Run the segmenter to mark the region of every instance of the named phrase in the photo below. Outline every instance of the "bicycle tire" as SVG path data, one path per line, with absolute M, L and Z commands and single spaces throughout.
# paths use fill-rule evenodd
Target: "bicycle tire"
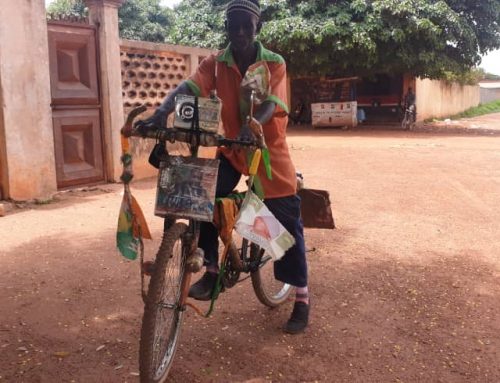
M 271 308 L 277 307 L 282 304 L 288 299 L 294 288 L 289 284 L 279 281 L 274 278 L 274 265 L 270 256 L 263 253 L 262 258 L 263 262 L 256 271 L 251 272 L 251 278 L 254 291 L 259 301 L 263 304 Z M 254 244 L 250 244 L 250 260 L 256 260 L 261 251 L 260 247 Z
M 181 292 L 182 280 L 184 276 L 185 258 L 183 252 L 182 234 L 188 229 L 184 223 L 176 223 L 163 233 L 162 241 L 156 256 L 154 268 L 149 285 L 142 323 L 139 355 L 140 383 L 161 383 L 166 380 L 173 361 L 178 344 L 183 318 L 182 308 L 178 305 Z M 162 323 L 163 316 L 171 317 L 171 321 L 167 323 Z M 166 300 L 171 297 L 172 303 Z M 165 340 L 160 335 L 165 335 Z

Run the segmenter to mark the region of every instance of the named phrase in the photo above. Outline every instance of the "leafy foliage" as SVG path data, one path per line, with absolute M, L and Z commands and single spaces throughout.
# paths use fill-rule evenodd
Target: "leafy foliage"
M 471 68 L 480 63 L 480 56 L 493 49 L 500 48 L 500 0 L 277 0 L 262 0 L 264 26 L 259 37 L 266 45 L 284 56 L 291 72 L 297 74 L 327 75 L 332 73 L 336 76 L 351 75 L 369 76 L 375 73 L 410 73 L 414 75 L 433 78 L 458 79 L 466 83 Z M 120 34 L 123 38 L 152 41 L 211 48 L 221 48 L 227 43 L 224 28 L 224 6 L 228 0 L 183 0 L 173 11 L 160 5 L 158 0 L 127 0 L 119 12 Z M 54 12 L 67 11 L 80 14 L 85 10 L 82 0 L 56 0 L 48 9 Z
M 442 76 L 444 80 L 451 83 L 456 82 L 463 85 L 476 85 L 480 81 L 485 78 L 485 73 L 483 69 L 479 68 L 473 68 L 473 69 L 466 71 L 458 73 L 451 72 L 445 71 Z
M 485 73 L 483 79 L 486 80 L 500 80 L 500 76 L 498 75 L 497 75 L 490 73 Z
M 173 11 L 169 8 L 160 5 L 160 0 L 127 0 L 119 10 L 119 21 L 120 37 L 127 39 L 157 42 L 164 42 L 169 32 L 173 17 Z M 86 15 L 88 11 L 83 0 L 55 0 L 47 9 L 48 13 L 74 15 Z
M 223 1 L 197 0 L 183 0 L 175 9 L 175 20 L 169 35 L 167 41 L 174 44 L 207 48 L 218 49 L 224 45 L 226 41 L 226 36 L 224 30 L 224 22 L 225 18 L 224 14 Z
M 56 0 L 50 4 L 47 8 L 47 12 L 50 14 L 59 15 L 57 14 L 80 16 L 85 16 L 87 13 L 87 9 L 85 5 L 82 0 Z
M 173 13 L 171 9 L 160 5 L 160 0 L 127 0 L 119 10 L 119 22 L 120 36 L 126 39 L 139 40 L 157 42 L 164 42 L 168 35 L 173 18 Z
M 264 25 L 260 38 L 267 46 L 284 55 L 292 72 L 300 74 L 370 75 L 375 72 L 398 73 L 404 72 L 431 78 L 444 77 L 446 72 L 464 73 L 480 61 L 480 55 L 500 46 L 500 0 L 490 0 L 471 1 L 465 0 L 310 0 L 262 0 Z M 219 48 L 225 43 L 223 28 L 223 11 L 219 5 L 228 1 L 204 0 L 183 0 L 176 10 L 176 21 L 169 40 L 174 43 Z

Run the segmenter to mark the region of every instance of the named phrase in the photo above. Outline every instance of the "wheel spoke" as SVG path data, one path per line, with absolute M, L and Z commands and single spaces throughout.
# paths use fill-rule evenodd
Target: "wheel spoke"
M 171 356 L 173 349 L 171 332 L 175 330 L 174 322 L 178 319 L 177 311 L 179 307 L 180 289 L 182 276 L 181 273 L 184 260 L 182 256 L 182 244 L 178 240 L 175 244 L 167 266 L 164 284 L 162 290 L 161 299 L 156 306 L 157 314 L 157 319 L 155 331 L 154 352 L 154 361 L 153 366 L 157 366 L 157 374 L 161 375 L 166 363 Z
M 182 321 L 183 313 L 180 309 L 179 302 L 185 263 L 182 242 L 182 235 L 186 229 L 186 225 L 177 223 L 165 232 L 155 263 L 158 267 L 151 277 L 148 295 L 149 301 L 146 305 L 141 334 L 140 357 L 140 364 L 141 376 L 145 377 L 147 381 L 162 381 L 167 375 L 173 360 L 177 345 Z
M 254 290 L 259 300 L 264 304 L 270 307 L 274 307 L 286 301 L 291 292 L 292 288 L 289 284 L 284 283 L 275 279 L 274 272 L 274 263 L 271 256 L 264 253 L 259 261 L 259 253 L 260 250 L 252 245 L 251 250 L 251 258 L 259 262 L 258 268 L 258 269 L 251 274 Z

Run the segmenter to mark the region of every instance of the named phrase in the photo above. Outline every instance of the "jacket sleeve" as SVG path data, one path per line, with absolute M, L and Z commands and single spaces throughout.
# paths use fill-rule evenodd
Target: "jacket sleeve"
M 201 97 L 208 97 L 211 90 L 215 89 L 215 69 L 216 61 L 214 55 L 210 55 L 201 62 L 196 71 L 186 82 L 195 95 Z
M 271 77 L 270 81 L 271 85 L 271 91 L 269 95 L 266 100 L 272 101 L 276 103 L 278 108 L 279 108 L 286 113 L 289 113 L 289 109 L 287 103 L 288 97 L 287 90 L 287 86 L 286 63 L 270 63 L 269 68 L 271 73 Z

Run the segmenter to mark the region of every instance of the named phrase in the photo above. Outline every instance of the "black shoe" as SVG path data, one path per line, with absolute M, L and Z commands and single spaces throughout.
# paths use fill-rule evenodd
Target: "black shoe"
M 300 302 L 295 302 L 292 313 L 290 318 L 287 322 L 284 328 L 284 331 L 290 334 L 297 334 L 303 332 L 308 325 L 309 313 L 310 306 L 308 304 L 298 301 Z
M 197 300 L 204 301 L 211 300 L 212 293 L 215 286 L 216 285 L 217 275 L 216 273 L 205 272 L 203 276 L 195 283 L 191 286 L 189 291 L 188 296 Z

